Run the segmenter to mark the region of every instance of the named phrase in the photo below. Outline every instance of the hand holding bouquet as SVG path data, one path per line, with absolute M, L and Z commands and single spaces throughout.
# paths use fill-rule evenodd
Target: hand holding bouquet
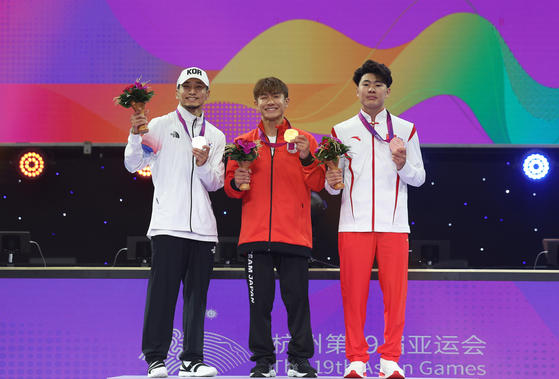
M 125 88 L 122 94 L 113 99 L 115 106 L 119 104 L 126 108 L 132 107 L 136 112 L 140 108 L 140 114 L 144 115 L 146 103 L 156 94 L 149 87 L 145 85 L 149 82 L 140 82 L 141 77 L 135 81 L 135 83 Z M 146 125 L 143 125 L 138 128 L 138 132 L 141 134 L 147 133 L 149 130 Z
M 240 165 L 238 166 L 248 170 L 251 164 L 259 155 L 258 150 L 261 146 L 261 140 L 252 141 L 248 141 L 243 139 L 237 139 L 233 143 L 225 145 L 224 156 L 237 162 Z M 241 190 L 249 190 L 251 186 L 247 183 L 243 183 L 239 188 Z
M 339 172 L 338 164 L 340 157 L 343 158 L 350 151 L 349 146 L 345 145 L 338 139 L 334 137 L 324 136 L 321 142 L 318 146 L 315 152 L 315 159 L 319 160 L 319 164 L 326 164 L 330 170 L 338 170 Z M 338 183 L 333 188 L 337 190 L 345 187 L 343 183 Z

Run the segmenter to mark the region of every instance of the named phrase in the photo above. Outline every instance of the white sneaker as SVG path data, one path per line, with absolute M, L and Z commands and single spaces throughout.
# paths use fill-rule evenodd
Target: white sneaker
M 168 376 L 168 372 L 165 365 L 164 361 L 160 360 L 157 360 L 153 362 L 152 361 L 150 365 L 149 363 L 148 372 L 148 377 L 151 378 L 167 378 Z
M 344 378 L 365 378 L 367 377 L 366 368 L 366 364 L 363 362 L 359 361 L 355 361 L 350 363 L 350 364 L 345 370 L 344 374 Z
M 204 364 L 202 360 L 198 359 L 193 361 L 182 361 L 179 371 L 179 377 L 213 377 L 217 375 L 217 370 L 213 367 Z
M 383 378 L 387 379 L 390 378 L 394 378 L 405 379 L 405 375 L 404 372 L 395 361 L 391 361 L 380 358 L 380 369 L 379 378 Z

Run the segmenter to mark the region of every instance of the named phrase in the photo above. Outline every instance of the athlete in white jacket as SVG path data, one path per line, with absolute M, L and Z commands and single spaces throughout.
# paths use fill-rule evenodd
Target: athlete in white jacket
M 343 301 L 346 332 L 346 356 L 350 363 L 343 376 L 349 378 L 362 378 L 366 376 L 366 363 L 369 359 L 367 342 L 364 335 L 364 330 L 371 271 L 376 256 L 380 286 L 383 292 L 385 327 L 384 338 L 386 342 L 377 349 L 381 355 L 379 378 L 404 378 L 404 372 L 397 363 L 401 354 L 401 341 L 405 319 L 405 306 L 407 293 L 408 237 L 407 185 L 420 186 L 426 179 L 416 130 L 414 125 L 389 113 L 384 107 L 385 98 L 389 96 L 392 79 L 390 70 L 384 65 L 369 60 L 356 70 L 353 78 L 362 107 L 358 115 L 332 128 L 332 135 L 351 148 L 347 158 L 340 159 L 340 171 L 330 170 L 326 172 L 326 189 L 331 194 L 338 195 L 341 191 L 333 189 L 336 184 L 343 182 L 338 241 L 340 261 L 340 281 Z
M 135 112 L 131 119 L 132 126 L 125 152 L 125 166 L 132 173 L 149 165 L 155 188 L 151 221 L 147 235 L 151 238 L 152 258 L 146 303 L 142 344 L 142 350 L 148 364 L 148 377 L 165 378 L 168 374 L 165 362 L 172 341 L 174 316 L 176 303 L 182 281 L 184 286 L 183 329 L 184 333 L 183 350 L 179 357 L 182 362 L 179 371 L 181 377 L 215 376 L 218 370 L 203 363 L 204 323 L 207 295 L 217 240 L 217 227 L 208 192 L 217 190 L 224 185 L 224 167 L 222 160 L 225 144 L 225 135 L 205 119 L 202 107 L 210 95 L 208 75 L 197 67 L 183 70 L 177 81 L 176 98 L 180 101 L 177 109 L 169 114 L 150 120 L 148 127 L 150 131 L 142 136 L 138 134 L 138 127 L 147 123 L 147 118 Z
M 399 172 L 392 160 L 389 143 L 380 141 L 371 134 L 363 125 L 358 115 L 335 126 L 332 130 L 332 135 L 351 147 L 351 156 L 340 160 L 339 168 L 343 171 L 346 186 L 342 194 L 342 203 L 339 226 L 339 232 L 386 232 L 409 233 L 407 205 L 407 185 L 420 186 L 426 179 L 416 130 L 413 124 L 390 114 L 395 138 L 403 139 L 406 152 L 406 163 Z M 388 111 L 384 108 L 375 118 L 375 130 L 384 137 L 388 134 L 387 119 Z M 372 122 L 371 116 L 364 111 L 360 111 L 368 123 Z M 328 191 L 332 194 L 339 194 L 340 190 L 334 190 L 329 186 Z
M 154 119 L 148 124 L 149 132 L 143 136 L 130 133 L 125 152 L 125 166 L 132 173 L 149 165 L 154 185 L 153 211 L 148 232 L 149 237 L 162 234 L 173 235 L 195 240 L 217 242 L 217 227 L 208 191 L 216 191 L 224 186 L 224 166 L 222 161 L 225 142 L 224 134 L 204 118 L 203 114 L 198 118 L 179 105 L 177 109 L 186 124 L 191 135 L 198 136 L 205 122 L 205 137 L 209 150 L 208 157 L 205 164 L 198 166 L 192 153 L 192 141 L 178 117 L 176 111 Z

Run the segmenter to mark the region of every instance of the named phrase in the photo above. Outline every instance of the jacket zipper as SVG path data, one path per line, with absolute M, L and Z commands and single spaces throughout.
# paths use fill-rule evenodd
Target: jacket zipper
M 270 212 L 269 229 L 269 233 L 268 250 L 270 253 L 271 249 L 271 243 L 272 221 L 272 210 L 273 188 L 273 163 L 275 154 L 275 150 L 273 155 L 272 153 L 272 147 L 270 147 L 271 161 L 271 177 L 270 182 L 271 180 L 270 187 Z M 277 141 L 278 131 L 276 131 L 276 143 Z M 267 135 L 266 138 L 268 138 Z M 269 138 L 268 141 L 269 143 Z
M 194 172 L 195 158 L 192 154 L 192 164 L 191 173 L 190 194 L 190 219 L 189 223 L 190 227 L 190 231 L 193 232 L 192 224 L 193 200 L 193 180 Z M 194 136 L 194 127 L 196 123 L 196 118 L 194 118 L 194 120 L 192 124 L 192 131 L 191 135 Z

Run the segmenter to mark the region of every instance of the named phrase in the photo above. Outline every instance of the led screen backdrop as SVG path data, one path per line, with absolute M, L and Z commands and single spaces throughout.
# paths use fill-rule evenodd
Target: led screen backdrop
M 476 378 L 507 379 L 528 377 L 559 378 L 559 282 L 409 281 L 406 318 L 400 362 L 408 378 Z M 0 378 L 62 379 L 66 378 L 99 379 L 124 375 L 146 375 L 147 366 L 141 352 L 141 336 L 147 279 L 0 279 Z M 221 279 L 211 281 L 206 313 L 205 330 L 205 361 L 215 366 L 222 377 L 238 376 L 246 378 L 254 363 L 249 361 L 248 336 L 249 309 L 246 280 Z M 322 377 L 342 377 L 345 366 L 345 333 L 339 280 L 311 280 L 309 291 L 315 353 L 311 361 Z M 371 281 L 365 333 L 370 348 L 369 377 L 378 375 L 379 356 L 375 349 L 383 342 L 382 297 L 378 281 Z M 272 320 L 272 334 L 276 348 L 278 376 L 287 377 L 286 354 L 289 337 L 286 313 L 277 287 Z M 182 344 L 181 312 L 176 312 L 173 342 L 166 363 L 172 375 L 177 375 Z M 178 309 L 182 309 L 182 301 L 179 295 Z
M 286 115 L 294 125 L 318 135 L 329 133 L 332 126 L 356 114 L 359 104 L 351 78 L 354 70 L 368 58 L 384 62 L 392 69 L 395 80 L 386 106 L 393 112 L 415 123 L 422 143 L 439 144 L 559 144 L 559 29 L 556 24 L 559 13 L 558 1 L 490 0 L 299 1 L 289 0 L 278 3 L 249 0 L 169 1 L 138 0 L 131 2 L 112 0 L 0 1 L 0 103 L 3 108 L 0 143 L 32 142 L 37 143 L 126 142 L 131 110 L 113 106 L 112 99 L 138 77 L 150 81 L 157 95 L 148 106 L 153 117 L 168 113 L 176 107 L 173 84 L 184 67 L 197 66 L 208 71 L 212 80 L 210 102 L 206 107 L 206 116 L 225 132 L 228 140 L 253 127 L 259 118 L 253 106 L 252 87 L 257 79 L 271 75 L 279 77 L 289 85 L 291 102 Z

